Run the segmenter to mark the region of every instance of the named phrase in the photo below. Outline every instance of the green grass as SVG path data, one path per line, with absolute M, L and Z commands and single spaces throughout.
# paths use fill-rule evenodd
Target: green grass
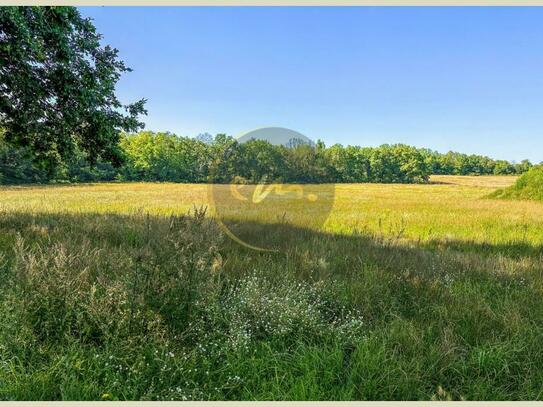
M 498 190 L 491 195 L 491 197 L 509 199 L 534 200 L 543 201 L 543 166 L 538 166 L 531 169 L 526 173 L 519 177 L 515 184 L 507 188 Z
M 437 177 L 434 185 L 337 185 L 335 206 L 326 224 L 317 228 L 301 217 L 290 224 L 275 224 L 263 214 L 240 215 L 236 222 L 247 237 L 275 236 L 283 250 L 271 253 L 256 252 L 239 245 L 224 236 L 213 220 L 197 210 L 183 216 L 192 205 L 207 205 L 206 187 L 168 184 L 111 184 L 1 189 L 0 234 L 0 399 L 11 400 L 194 400 L 432 400 L 534 400 L 543 398 L 543 216 L 543 203 L 486 199 L 491 190 L 513 183 L 512 178 Z

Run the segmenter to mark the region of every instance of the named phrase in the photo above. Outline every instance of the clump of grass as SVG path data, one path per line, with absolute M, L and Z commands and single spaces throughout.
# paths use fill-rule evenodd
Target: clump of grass
M 533 168 L 518 178 L 514 185 L 504 189 L 500 189 L 490 195 L 490 197 L 508 199 L 533 200 L 543 201 L 543 166 L 538 166 Z
M 194 302 L 209 289 L 208 285 L 212 284 L 211 266 L 218 256 L 218 240 L 221 236 L 213 223 L 197 212 L 193 217 L 175 216 L 157 221 L 143 214 L 112 220 L 130 238 L 123 244 L 118 243 L 114 233 L 111 237 L 113 245 L 97 244 L 84 233 L 72 235 L 70 240 L 59 240 L 55 230 L 45 234 L 54 238 L 24 239 L 20 233 L 15 238 L 12 274 L 13 288 L 11 293 L 22 314 L 20 318 L 38 342 L 61 341 L 75 338 L 82 343 L 104 344 L 116 337 L 127 337 L 135 333 L 160 335 L 173 326 L 177 329 L 186 328 Z M 57 228 L 53 220 L 45 229 Z M 85 224 L 92 220 L 88 217 L 81 219 Z

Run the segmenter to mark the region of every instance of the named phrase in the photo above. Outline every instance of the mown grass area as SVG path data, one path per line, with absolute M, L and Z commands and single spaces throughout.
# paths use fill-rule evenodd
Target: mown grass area
M 238 214 L 237 223 L 247 236 L 270 236 L 282 245 L 279 252 L 255 252 L 227 239 L 213 220 L 197 209 L 208 204 L 207 185 L 153 184 L 112 184 L 0 188 L 0 274 L 0 399 L 42 399 L 87 400 L 110 399 L 215 399 L 219 400 L 414 399 L 543 399 L 543 202 L 488 199 L 491 191 L 514 183 L 513 177 L 434 177 L 431 185 L 336 185 L 334 207 L 325 225 L 315 225 L 302 216 L 281 224 L 261 213 Z

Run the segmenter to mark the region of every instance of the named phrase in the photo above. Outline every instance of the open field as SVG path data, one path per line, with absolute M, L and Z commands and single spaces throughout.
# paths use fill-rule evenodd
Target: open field
M 396 236 L 419 242 L 474 243 L 490 245 L 526 244 L 538 246 L 543 244 L 543 206 L 540 202 L 486 199 L 487 195 L 496 189 L 511 185 L 516 178 L 509 176 L 472 177 L 464 176 L 433 176 L 431 185 L 377 184 L 336 184 L 334 206 L 324 227 L 325 232 L 349 234 L 362 233 Z M 0 189 L 2 196 L 0 208 L 6 212 L 43 213 L 113 213 L 122 214 L 145 213 L 162 216 L 185 214 L 194 207 L 209 206 L 209 187 L 204 184 L 140 183 L 121 184 L 98 184 L 65 186 L 5 187 Z M 243 220 L 268 223 L 277 221 L 273 216 L 267 217 L 266 212 L 233 214 Z M 312 227 L 311 220 L 303 216 L 303 209 L 299 209 L 300 217 L 289 219 L 290 223 L 303 227 Z
M 304 399 L 543 399 L 543 202 L 488 199 L 490 192 L 513 183 L 514 177 L 470 177 L 438 176 L 429 185 L 335 184 L 335 203 L 324 224 L 313 224 L 309 214 L 278 225 L 276 216 L 258 212 L 231 215 L 248 236 L 262 236 L 280 242 L 281 252 L 263 253 L 250 250 L 226 238 L 213 220 L 196 209 L 209 205 L 208 185 L 152 183 L 0 187 L 0 272 L 4 283 L 0 288 L 0 399 Z

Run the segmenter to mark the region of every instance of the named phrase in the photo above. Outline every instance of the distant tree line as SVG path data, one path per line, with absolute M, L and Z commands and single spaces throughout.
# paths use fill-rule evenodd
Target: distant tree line
M 73 154 L 61 162 L 52 173 L 35 162 L 31 151 L 22 147 L 11 146 L 0 137 L 0 183 L 7 184 L 61 182 L 128 181 L 164 181 L 194 183 L 218 182 L 256 183 L 264 180 L 289 183 L 348 183 L 367 182 L 398 183 L 426 183 L 431 174 L 462 175 L 497 175 L 522 174 L 531 168 L 532 164 L 526 160 L 516 164 L 483 156 L 450 152 L 445 154 L 401 144 L 372 147 L 343 146 L 338 144 L 327 147 L 320 141 L 312 146 L 297 143 L 292 147 L 276 146 L 262 140 L 254 140 L 241 144 L 231 137 L 222 134 L 212 137 L 188 138 L 169 133 L 154 133 L 147 130 L 132 134 L 121 134 L 119 146 L 121 164 L 116 166 L 108 162 L 97 160 L 92 165 L 83 150 L 75 149 Z

